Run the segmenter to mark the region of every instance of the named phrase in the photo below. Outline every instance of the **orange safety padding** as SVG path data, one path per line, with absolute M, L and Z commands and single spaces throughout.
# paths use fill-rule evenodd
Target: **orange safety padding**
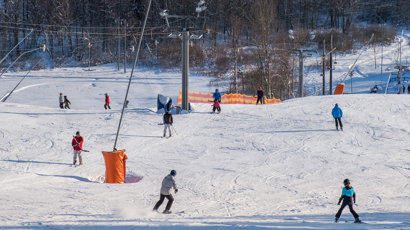
M 257 99 L 258 98 L 254 96 L 250 96 L 242 94 L 234 94 L 230 93 L 232 94 L 223 94 L 221 99 L 221 103 L 224 104 L 256 104 Z M 208 93 L 193 92 L 189 92 L 188 95 L 190 104 L 191 103 L 209 103 L 213 101 L 213 97 L 212 94 Z M 282 102 L 280 101 L 282 100 L 274 98 L 272 99 L 267 99 L 265 96 L 265 104 L 274 104 Z M 180 89 L 178 99 L 178 104 L 182 104 L 182 92 Z
M 334 94 L 335 95 L 343 94 L 345 85 L 343 84 L 338 84 L 335 89 Z
M 126 154 L 125 153 L 125 149 L 121 150 L 109 151 L 102 151 L 103 156 L 105 161 L 106 170 L 105 177 L 105 183 L 123 183 L 125 182 L 126 170 L 126 161 L 128 158 Z

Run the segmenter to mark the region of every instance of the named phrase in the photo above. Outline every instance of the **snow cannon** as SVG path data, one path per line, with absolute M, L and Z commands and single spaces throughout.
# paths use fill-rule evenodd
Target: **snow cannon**
M 342 84 L 338 84 L 335 89 L 334 94 L 334 95 L 338 95 L 343 94 L 345 86 L 342 82 Z
M 125 153 L 125 149 L 121 150 L 109 151 L 102 151 L 102 152 L 104 159 L 106 168 L 105 179 L 104 183 L 125 183 L 126 169 L 126 161 L 128 158 L 126 154 Z

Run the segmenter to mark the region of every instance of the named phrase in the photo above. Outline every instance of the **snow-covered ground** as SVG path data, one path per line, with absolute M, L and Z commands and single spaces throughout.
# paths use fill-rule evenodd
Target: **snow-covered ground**
M 105 166 L 101 151 L 112 151 L 130 71 L 126 74 L 117 71 L 114 65 L 97 66 L 91 72 L 80 68 L 64 68 L 31 72 L 6 102 L 0 105 L 0 229 L 236 229 L 410 229 L 410 95 L 363 94 L 378 81 L 387 80 L 386 75 L 376 75 L 370 48 L 359 61 L 353 82 L 353 92 L 362 94 L 298 98 L 274 105 L 222 105 L 222 114 L 210 114 L 210 104 L 194 104 L 192 114 L 174 115 L 175 135 L 169 139 L 162 138 L 162 115 L 155 113 L 157 94 L 171 96 L 175 103 L 181 83 L 180 73 L 166 73 L 144 69 L 137 69 L 130 89 L 129 106 L 124 117 L 117 148 L 126 150 L 128 183 L 124 184 L 104 184 Z M 158 198 L 161 180 L 174 168 L 179 191 L 176 195 L 171 216 L 151 212 Z M 333 223 L 342 187 L 342 181 L 349 177 L 357 193 L 357 211 L 365 224 L 352 224 L 353 218 L 346 208 L 338 224 Z M 85 165 L 72 168 L 72 154 L 71 139 L 78 129 L 85 138 L 84 148 L 91 151 L 83 154 Z M 6 73 L 0 80 L 0 97 L 12 88 L 27 72 Z M 210 78 L 190 75 L 190 91 L 213 92 L 208 83 Z M 336 102 L 344 110 L 344 132 L 336 131 L 330 112 Z M 357 55 L 347 55 L 339 60 L 335 72 L 335 84 L 339 83 L 343 73 Z M 385 67 L 395 66 L 397 44 L 384 49 Z M 321 78 L 313 72 L 307 74 L 306 90 L 312 92 L 315 85 L 321 87 Z M 71 110 L 58 109 L 58 96 L 61 91 L 72 103 Z M 104 93 L 110 94 L 112 110 L 104 110 Z M 407 39 L 403 44 L 404 54 L 408 50 Z M 345 81 L 347 93 L 350 84 Z
M 114 66 L 97 66 L 93 72 L 75 68 L 36 71 L 31 73 L 5 103 L 0 103 L 0 229 L 115 229 L 119 228 L 138 229 L 396 229 L 410 229 L 410 126 L 410 95 L 371 95 L 367 94 L 312 97 L 290 100 L 274 105 L 222 105 L 222 114 L 210 114 L 210 104 L 193 104 L 193 113 L 174 116 L 176 133 L 169 139 L 161 138 L 163 126 L 158 125 L 163 117 L 155 112 L 157 92 L 176 98 L 181 82 L 179 73 L 162 73 L 137 69 L 129 97 L 130 103 L 125 115 L 117 147 L 126 149 L 128 180 L 137 183 L 115 184 L 104 184 L 105 167 L 101 151 L 112 151 L 128 75 L 116 71 Z M 162 179 L 172 169 L 177 170 L 176 180 L 180 188 L 172 208 L 175 214 L 167 215 L 153 213 L 151 209 L 157 200 Z M 342 187 L 342 180 L 349 177 L 357 193 L 357 211 L 365 224 L 352 224 L 353 217 L 346 208 L 339 224 L 332 223 Z M 71 168 L 72 157 L 71 138 L 78 129 L 85 138 L 84 148 L 91 151 L 83 154 L 85 165 Z M 330 112 L 335 103 L 339 103 L 344 112 L 344 132 L 336 132 Z M 0 95 L 12 88 L 24 73 L 11 73 L 1 80 Z M 208 78 L 193 76 L 190 80 L 191 90 L 209 92 Z M 63 92 L 72 102 L 72 110 L 58 109 L 58 92 Z M 106 92 L 111 96 L 112 110 L 103 110 L 104 96 Z

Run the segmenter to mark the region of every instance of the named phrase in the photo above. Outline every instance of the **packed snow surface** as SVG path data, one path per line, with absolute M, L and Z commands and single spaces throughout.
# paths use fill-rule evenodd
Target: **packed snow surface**
M 223 105 L 221 114 L 211 114 L 211 104 L 192 104 L 193 110 L 190 114 L 174 115 L 173 138 L 162 138 L 162 115 L 155 112 L 157 93 L 172 97 L 175 105 L 181 82 L 179 73 L 164 73 L 138 69 L 130 89 L 129 102 L 120 131 L 117 148 L 127 150 L 127 184 L 104 184 L 105 166 L 101 151 L 111 151 L 113 147 L 129 74 L 118 73 L 113 66 L 100 66 L 91 71 L 75 68 L 33 71 L 5 103 L 0 103 L 0 229 L 242 229 L 410 229 L 410 95 L 359 94 L 331 96 L 314 96 L 289 100 L 273 105 Z M 172 169 L 177 171 L 176 180 L 179 188 L 170 216 L 150 211 L 159 197 L 161 181 Z M 333 223 L 344 178 L 349 178 L 357 194 L 356 210 L 365 224 L 354 224 L 352 215 L 345 209 L 339 223 Z M 71 167 L 73 154 L 70 140 L 78 129 L 85 139 L 83 148 L 91 151 L 83 154 L 84 166 Z M 12 88 L 25 73 L 9 73 L 0 82 L 0 97 Z M 211 92 L 207 77 L 191 76 L 190 89 L 194 91 Z M 336 102 L 343 109 L 344 131 L 336 131 L 331 111 Z M 58 109 L 58 96 L 61 91 L 72 103 L 70 110 Z M 104 110 L 104 93 L 110 94 L 112 110 Z M 165 209 L 165 202 L 159 210 Z

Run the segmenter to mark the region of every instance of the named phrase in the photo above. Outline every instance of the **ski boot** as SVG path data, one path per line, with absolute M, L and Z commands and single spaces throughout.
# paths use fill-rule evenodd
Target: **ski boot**
M 354 224 L 355 223 L 361 223 L 361 220 L 359 218 L 355 218 Z
M 337 223 L 339 219 L 338 217 L 335 217 L 335 223 Z
M 164 209 L 163 214 L 170 214 L 173 213 L 169 210 L 165 210 Z

